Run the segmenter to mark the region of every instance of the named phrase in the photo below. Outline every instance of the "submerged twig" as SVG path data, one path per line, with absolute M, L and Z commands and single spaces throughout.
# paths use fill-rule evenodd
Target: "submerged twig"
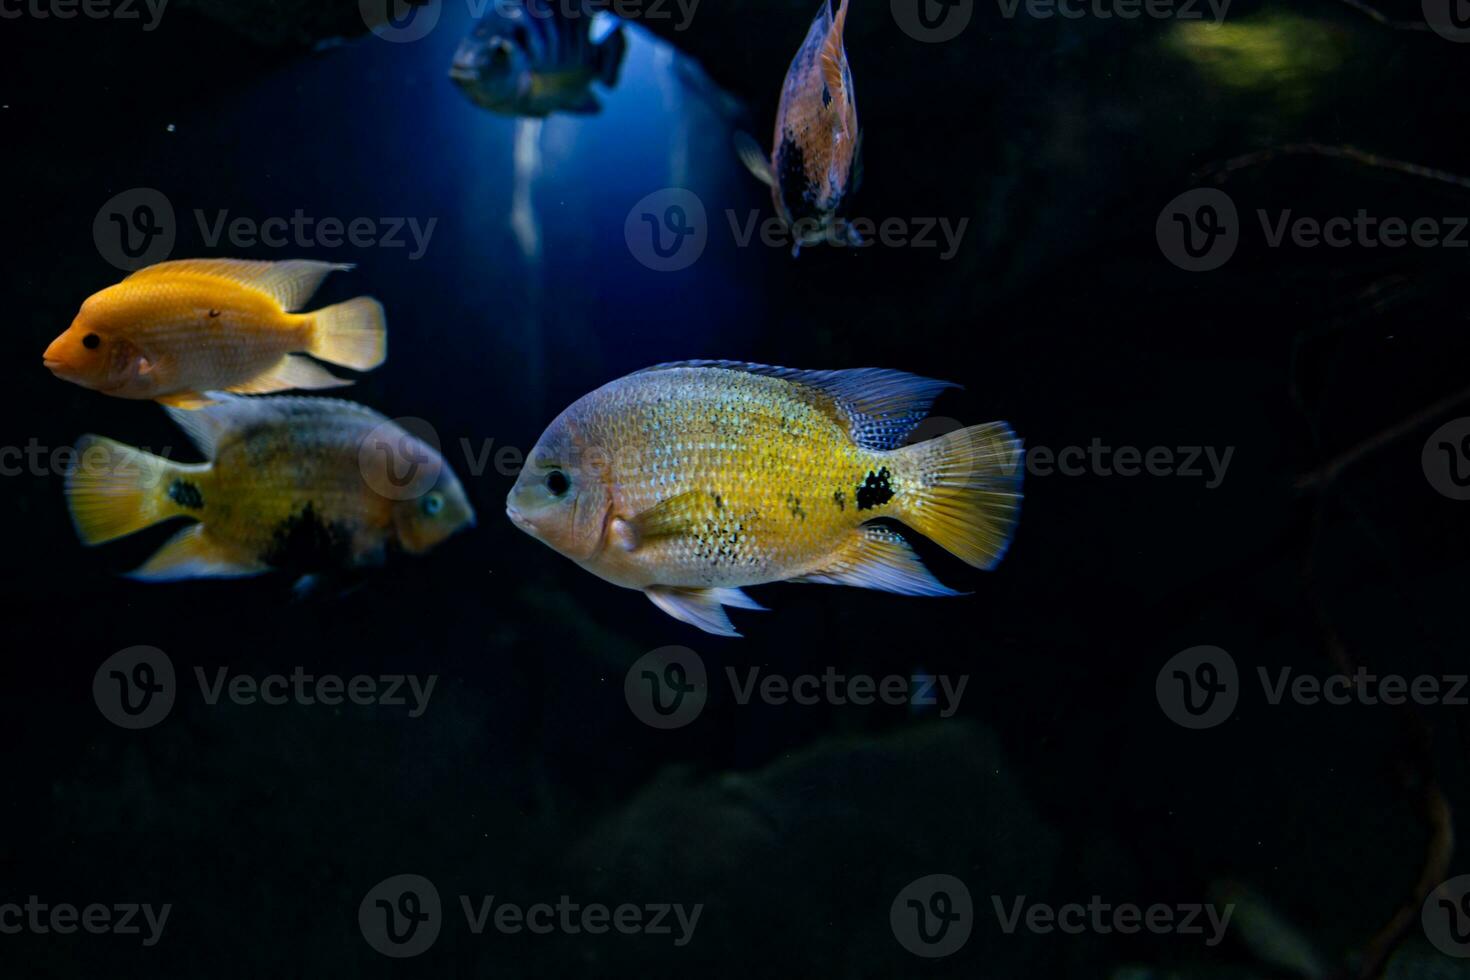
M 1239 155 L 1201 168 L 1194 175 L 1197 180 L 1211 179 L 1218 183 L 1224 181 L 1231 173 L 1244 168 L 1269 162 L 1279 157 L 1309 155 L 1345 160 L 1374 168 L 1393 171 L 1470 190 L 1470 178 L 1448 171 L 1427 167 L 1407 161 L 1384 157 L 1346 145 L 1336 146 L 1307 141 L 1282 145 Z
M 1323 488 L 1337 477 L 1341 471 L 1361 459 L 1422 427 L 1458 404 L 1470 398 L 1470 386 L 1436 402 L 1403 420 L 1361 441 L 1322 465 L 1298 478 L 1295 483 L 1297 490 L 1317 490 Z
M 1389 17 L 1361 0 L 1342 0 L 1342 2 L 1380 24 L 1396 30 L 1419 31 L 1428 31 L 1432 29 L 1427 23 L 1420 21 L 1410 21 L 1396 20 Z

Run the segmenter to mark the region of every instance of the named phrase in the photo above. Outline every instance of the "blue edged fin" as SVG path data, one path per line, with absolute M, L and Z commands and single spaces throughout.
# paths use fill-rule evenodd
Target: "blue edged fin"
M 659 586 L 651 586 L 644 590 L 655 605 L 674 618 L 712 634 L 733 637 L 741 636 L 731 623 L 722 606 L 763 611 L 765 609 L 737 588 L 690 588 Z
M 833 562 L 821 572 L 789 580 L 795 582 L 844 585 L 915 596 L 953 596 L 963 594 L 945 586 L 932 575 L 902 536 L 888 528 L 876 525 L 866 525 L 856 529 L 852 542 L 838 552 Z
M 209 537 L 204 525 L 196 523 L 180 531 L 171 538 L 146 562 L 127 577 L 141 581 L 174 581 L 184 579 L 208 577 L 239 577 L 257 575 L 269 570 L 267 566 L 235 549 L 221 545 Z

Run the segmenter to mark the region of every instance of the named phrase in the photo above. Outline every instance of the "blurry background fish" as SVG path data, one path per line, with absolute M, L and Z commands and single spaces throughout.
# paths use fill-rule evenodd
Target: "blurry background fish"
M 609 88 L 617 84 L 627 44 L 620 24 L 611 15 L 599 14 L 584 0 L 497 0 L 456 51 L 449 75 L 477 106 L 508 115 L 543 117 L 555 111 L 582 114 L 600 113 L 602 105 L 590 89 L 594 80 Z M 594 23 L 599 29 L 600 40 L 593 41 Z

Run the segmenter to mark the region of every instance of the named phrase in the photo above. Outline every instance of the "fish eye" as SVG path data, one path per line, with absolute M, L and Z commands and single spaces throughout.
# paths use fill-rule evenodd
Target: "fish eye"
M 82 342 L 83 346 L 89 350 L 96 350 L 100 345 L 100 337 L 95 333 L 88 333 L 83 337 Z
M 503 65 L 508 63 L 510 59 L 510 47 L 503 40 L 494 46 L 491 51 L 491 60 L 493 64 L 499 65 Z
M 424 514 L 431 517 L 436 515 L 441 512 L 445 503 L 444 495 L 437 490 L 426 495 L 423 499 L 421 505 L 421 509 Z
M 545 478 L 545 484 L 549 492 L 554 496 L 560 497 L 570 489 L 570 481 L 566 474 L 559 470 L 552 470 Z

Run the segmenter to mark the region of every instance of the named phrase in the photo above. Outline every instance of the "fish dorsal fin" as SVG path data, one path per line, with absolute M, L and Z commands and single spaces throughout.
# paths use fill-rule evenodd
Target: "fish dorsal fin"
M 286 313 L 297 311 L 314 295 L 324 278 L 332 271 L 349 271 L 355 266 L 345 263 L 330 263 L 311 260 L 290 260 L 277 262 L 225 259 L 186 259 L 162 262 L 134 272 L 127 280 L 144 280 L 170 275 L 207 277 L 222 280 L 263 292 L 275 299 Z
M 288 396 L 245 397 L 219 392 L 209 392 L 209 397 L 215 400 L 213 404 L 191 411 L 169 407 L 165 409 L 169 416 L 186 434 L 207 459 L 215 460 L 219 447 L 229 435 L 258 425 L 282 423 L 303 418 L 335 414 L 367 424 L 377 424 L 387 421 L 380 413 L 359 404 L 342 399 Z
M 843 44 L 843 34 L 848 7 L 847 0 L 841 0 L 838 10 L 827 31 L 820 56 L 822 77 L 827 90 L 832 98 L 832 108 L 845 127 L 849 95 L 845 69 L 845 52 Z
M 898 448 L 911 431 L 927 416 L 931 405 L 941 391 L 958 385 L 895 370 L 876 368 L 818 371 L 801 370 L 732 361 L 692 360 L 657 365 L 636 373 L 685 368 L 701 368 L 731 370 L 780 379 L 812 389 L 824 398 L 832 415 L 846 425 L 855 443 L 866 449 L 887 450 Z
M 738 588 L 686 588 L 654 585 L 645 589 L 646 595 L 663 611 L 674 618 L 712 634 L 733 637 L 741 636 L 731 623 L 722 606 L 764 611 L 763 607 L 753 601 Z

